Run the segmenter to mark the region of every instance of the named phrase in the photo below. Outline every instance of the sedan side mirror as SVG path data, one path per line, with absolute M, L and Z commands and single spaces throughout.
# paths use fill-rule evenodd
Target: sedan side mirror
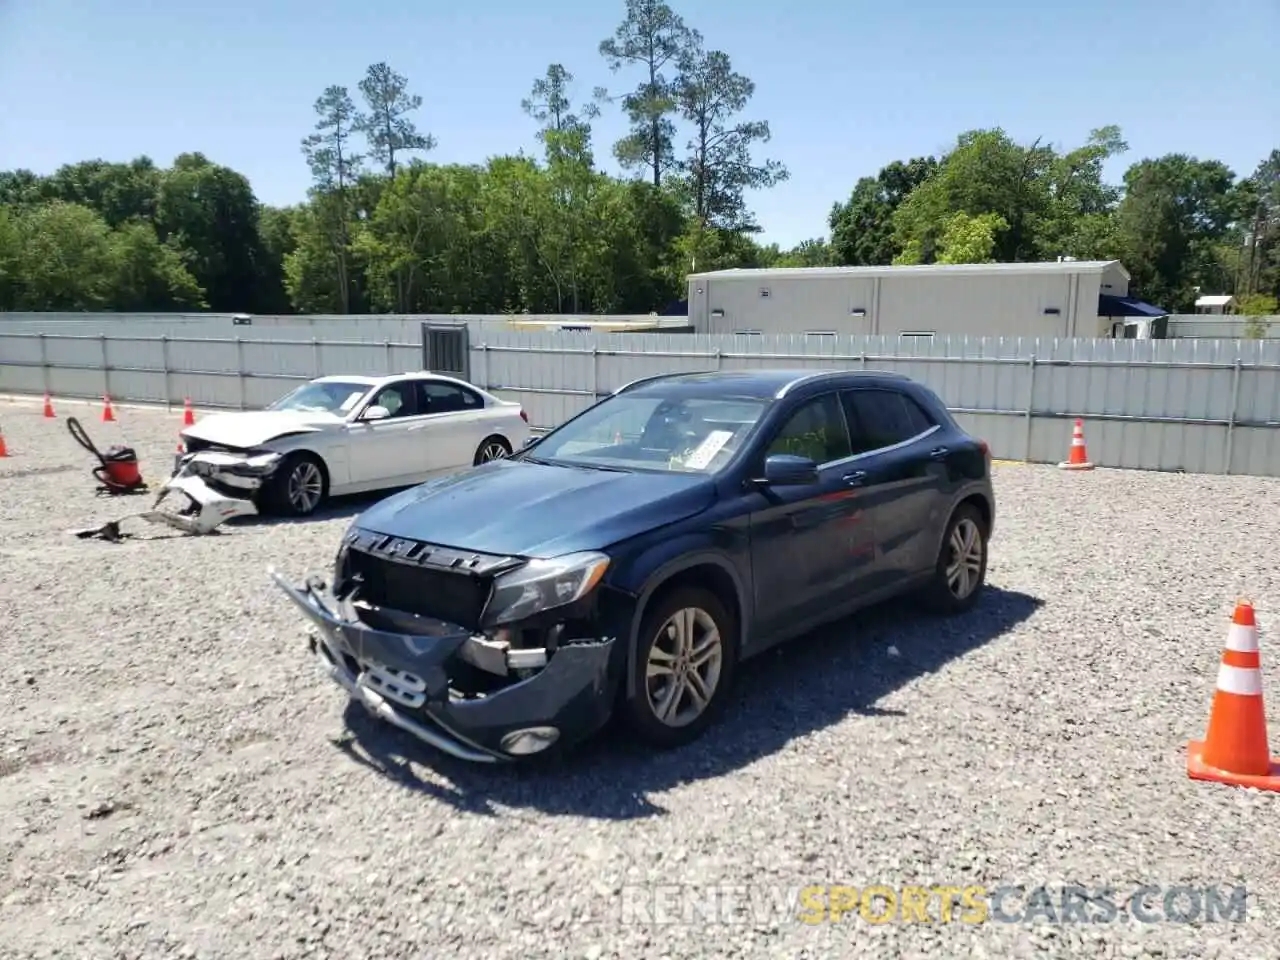
M 764 467 L 764 483 L 773 486 L 788 486 L 816 484 L 819 480 L 817 463 L 806 457 L 788 454 L 773 454 L 766 459 Z
M 385 419 L 390 417 L 390 412 L 386 407 L 378 405 L 374 405 L 367 408 L 361 417 L 362 420 L 369 421 L 373 421 Z

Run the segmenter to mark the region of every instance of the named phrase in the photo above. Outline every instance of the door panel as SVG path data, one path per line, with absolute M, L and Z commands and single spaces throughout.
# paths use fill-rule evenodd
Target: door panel
M 856 453 L 853 464 L 864 464 L 877 489 L 877 530 L 880 561 L 876 573 L 876 587 L 890 588 L 931 567 L 935 560 L 932 532 L 937 523 L 933 515 L 946 483 L 945 446 L 941 443 L 942 431 L 916 402 L 904 393 L 888 388 L 852 388 L 842 393 L 843 405 L 851 426 L 851 442 Z
M 417 396 L 410 381 L 387 385 L 373 397 L 369 406 L 385 406 L 391 413 L 391 417 L 376 421 L 356 421 L 348 425 L 350 476 L 353 484 L 381 484 L 393 486 L 415 482 L 425 468 L 426 455 L 420 432 L 425 425 L 424 418 L 418 415 Z
M 856 578 L 853 572 L 867 569 L 874 557 L 874 533 L 861 508 L 865 492 L 851 479 L 847 461 L 850 454 L 847 429 L 835 392 L 804 401 L 761 450 L 756 469 L 762 470 L 765 457 L 778 452 L 811 457 L 820 465 L 817 484 L 768 488 L 754 494 L 758 504 L 750 516 L 757 622 L 763 635 L 789 631 L 796 623 L 816 619 L 843 601 L 841 595 Z
M 451 472 L 472 466 L 477 448 L 487 434 L 483 402 L 479 395 L 458 385 L 438 381 L 422 380 L 417 382 L 419 408 L 426 426 L 425 469 L 428 473 Z

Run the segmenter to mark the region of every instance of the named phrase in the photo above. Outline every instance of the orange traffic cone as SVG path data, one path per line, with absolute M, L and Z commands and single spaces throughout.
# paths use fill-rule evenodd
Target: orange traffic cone
M 184 398 L 184 405 L 183 426 L 190 426 L 195 424 L 195 417 L 191 406 L 191 402 L 189 398 Z
M 1216 689 L 1204 741 L 1192 741 L 1188 746 L 1187 775 L 1192 779 L 1280 792 L 1280 760 L 1270 756 L 1262 691 L 1259 650 L 1254 611 L 1251 603 L 1243 601 L 1236 606 L 1219 667 Z
M 1060 469 L 1073 470 L 1091 470 L 1095 467 L 1088 459 L 1087 450 L 1084 438 L 1082 420 L 1077 418 L 1074 424 L 1072 440 L 1068 460 L 1059 464 Z
M 110 399 L 108 395 L 103 395 L 104 405 L 101 417 L 101 422 L 114 422 L 116 419 L 112 407 Z
M 44 395 L 43 414 L 43 418 L 55 418 L 56 416 L 52 404 L 50 395 L 47 391 Z

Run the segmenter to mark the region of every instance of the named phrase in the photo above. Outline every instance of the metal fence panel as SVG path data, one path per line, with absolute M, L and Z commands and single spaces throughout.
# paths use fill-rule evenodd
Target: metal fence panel
M 884 337 L 739 336 L 679 333 L 610 333 L 513 330 L 490 318 L 465 318 L 468 327 L 470 380 L 502 397 L 519 400 L 536 426 L 553 427 L 634 379 L 677 371 L 726 370 L 769 367 L 886 370 L 904 373 L 932 386 L 965 428 L 988 439 L 997 457 L 1055 463 L 1066 455 L 1073 417 L 1084 419 L 1091 460 L 1103 466 L 1280 476 L 1280 341 L 1168 340 L 1163 341 L 948 337 L 927 339 Z M 15 333 L 12 324 L 0 331 L 0 391 L 146 400 L 239 408 L 261 407 L 308 378 L 323 374 L 382 374 L 422 368 L 421 318 L 386 318 L 380 330 L 413 323 L 414 334 L 403 341 L 370 336 L 369 318 L 277 318 L 283 322 L 206 337 L 190 334 L 210 327 L 209 318 L 158 318 L 104 331 L 104 321 L 57 320 L 56 332 Z M 362 334 L 348 338 L 319 334 L 356 329 Z M 155 333 L 166 324 L 185 333 Z

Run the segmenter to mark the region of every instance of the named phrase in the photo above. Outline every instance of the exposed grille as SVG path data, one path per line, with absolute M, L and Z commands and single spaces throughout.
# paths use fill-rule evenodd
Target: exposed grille
M 190 453 L 194 453 L 206 450 L 211 449 L 214 445 L 208 441 L 202 439 L 192 438 L 186 438 L 185 443 L 186 451 Z
M 435 569 L 384 559 L 352 546 L 349 556 L 350 572 L 362 576 L 361 597 L 369 603 L 447 621 L 469 629 L 477 629 L 484 605 L 487 600 L 492 578 L 465 572 Z

